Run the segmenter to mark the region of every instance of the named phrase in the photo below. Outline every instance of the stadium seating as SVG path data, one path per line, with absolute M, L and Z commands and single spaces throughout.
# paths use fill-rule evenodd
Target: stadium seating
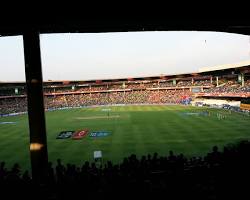
M 154 80 L 148 81 L 132 81 L 126 83 L 121 81 L 117 83 L 103 83 L 103 85 L 97 84 L 92 84 L 83 86 L 81 85 L 76 85 L 73 90 L 71 86 L 56 85 L 58 86 L 50 85 L 44 86 L 44 95 L 45 109 L 49 110 L 52 109 L 58 109 L 68 107 L 76 107 L 98 105 L 123 104 L 171 104 L 190 103 L 190 99 L 194 99 L 194 92 L 189 88 L 194 87 L 204 87 L 204 91 L 200 93 L 211 96 L 232 95 L 250 95 L 250 80 L 246 80 L 244 86 L 242 86 L 235 80 L 222 78 L 219 82 L 219 86 L 217 87 L 209 80 L 196 80 L 192 83 L 190 79 L 179 80 L 175 86 L 172 81 L 158 81 Z M 18 113 L 27 111 L 27 99 L 25 93 L 25 88 L 19 90 L 22 92 L 18 95 L 14 94 L 14 89 L 10 90 L 11 89 L 1 88 L 0 108 L 1 108 L 0 114 Z
M 98 105 L 121 104 L 139 104 L 148 103 L 146 104 L 163 103 L 176 104 L 181 103 L 184 96 L 191 97 L 191 93 L 188 89 L 184 90 L 183 89 L 179 90 L 142 90 L 136 91 L 138 90 L 133 91 L 117 92 L 116 91 L 107 93 L 98 92 L 85 94 L 69 94 L 65 95 L 45 96 L 44 100 L 46 109 L 57 109 L 67 107 L 74 107 L 87 106 Z M 27 98 L 23 97 L 23 98 L 13 96 L 13 97 L 4 98 L 0 99 L 1 110 L 1 114 L 15 113 L 27 111 Z

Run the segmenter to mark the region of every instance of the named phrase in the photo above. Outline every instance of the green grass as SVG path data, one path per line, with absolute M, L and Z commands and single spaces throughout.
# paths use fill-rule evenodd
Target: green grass
M 80 164 L 87 160 L 93 162 L 93 151 L 100 150 L 103 152 L 104 161 L 111 160 L 115 162 L 119 162 L 126 156 L 135 153 L 139 156 L 157 152 L 161 155 L 167 155 L 170 149 L 177 153 L 183 153 L 188 156 L 194 156 L 203 155 L 210 151 L 213 145 L 217 145 L 221 148 L 227 144 L 250 138 L 250 118 L 238 113 L 229 114 L 226 110 L 211 109 L 185 106 L 159 106 L 137 106 L 111 107 L 110 116 L 119 115 L 119 118 L 80 119 L 80 118 L 98 116 L 107 116 L 107 112 L 101 110 L 105 107 L 75 109 L 46 112 L 47 137 L 49 156 L 49 160 L 55 162 L 56 158 L 61 158 L 64 163 L 72 162 L 70 163 Z M 18 122 L 15 124 L 0 124 L 0 161 L 6 161 L 8 167 L 12 166 L 16 162 L 20 163 L 23 169 L 30 169 L 28 122 L 27 115 L 0 118 L 0 122 L 7 121 Z M 88 136 L 78 141 L 70 139 L 60 140 L 55 139 L 59 132 L 65 130 L 74 130 L 87 128 L 91 131 L 106 130 L 112 134 L 104 138 L 92 138 Z M 183 113 L 192 112 L 199 112 L 204 110 L 209 110 L 211 114 L 207 116 L 183 115 Z M 223 113 L 227 118 L 223 120 L 217 120 L 216 113 Z

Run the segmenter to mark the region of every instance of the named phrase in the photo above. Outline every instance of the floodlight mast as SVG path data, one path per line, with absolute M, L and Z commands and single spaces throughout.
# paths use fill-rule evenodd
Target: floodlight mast
M 48 164 L 48 154 L 47 147 L 46 130 L 44 109 L 43 86 L 42 70 L 41 61 L 40 43 L 39 32 L 35 31 L 29 31 L 23 33 L 24 58 L 25 58 L 25 70 L 26 78 L 28 109 L 29 124 L 30 140 L 30 154 L 31 158 L 32 178 L 35 183 L 42 184 L 46 183 L 47 172 Z

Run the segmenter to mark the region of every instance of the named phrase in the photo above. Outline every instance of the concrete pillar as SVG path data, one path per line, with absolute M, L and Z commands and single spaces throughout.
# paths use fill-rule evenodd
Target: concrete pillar
M 39 33 L 34 31 L 23 33 L 24 56 L 25 60 L 25 66 L 26 82 L 27 90 L 28 112 L 29 121 L 30 143 L 31 166 L 32 168 L 32 178 L 35 183 L 42 184 L 46 181 L 47 174 L 48 160 L 46 133 L 45 117 L 44 108 L 43 84 L 42 73 Z
M 244 86 L 244 73 L 241 73 L 241 86 Z
M 173 79 L 173 86 L 176 86 L 176 79 Z

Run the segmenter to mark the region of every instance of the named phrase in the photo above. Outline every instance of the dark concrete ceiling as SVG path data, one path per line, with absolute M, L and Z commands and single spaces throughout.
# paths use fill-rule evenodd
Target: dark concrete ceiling
M 83 6 L 76 9 L 61 9 L 57 7 L 48 11 L 43 9 L 42 4 L 38 4 L 40 9 L 29 9 L 29 7 L 25 10 L 20 9 L 12 11 L 10 6 L 10 13 L 8 10 L 2 9 L 0 13 L 0 35 L 4 36 L 13 35 L 20 35 L 27 31 L 37 31 L 41 33 L 67 33 L 71 32 L 75 33 L 80 32 L 111 32 L 144 31 L 214 31 L 236 33 L 250 35 L 250 19 L 247 13 L 242 10 L 239 15 L 233 12 L 224 13 L 228 9 L 225 7 L 215 13 L 215 10 L 210 10 L 205 13 L 205 10 L 196 8 L 183 10 L 171 10 L 171 8 L 158 10 L 147 10 L 142 13 L 143 8 L 137 9 L 129 9 L 121 11 L 118 9 L 107 9 L 91 10 Z

